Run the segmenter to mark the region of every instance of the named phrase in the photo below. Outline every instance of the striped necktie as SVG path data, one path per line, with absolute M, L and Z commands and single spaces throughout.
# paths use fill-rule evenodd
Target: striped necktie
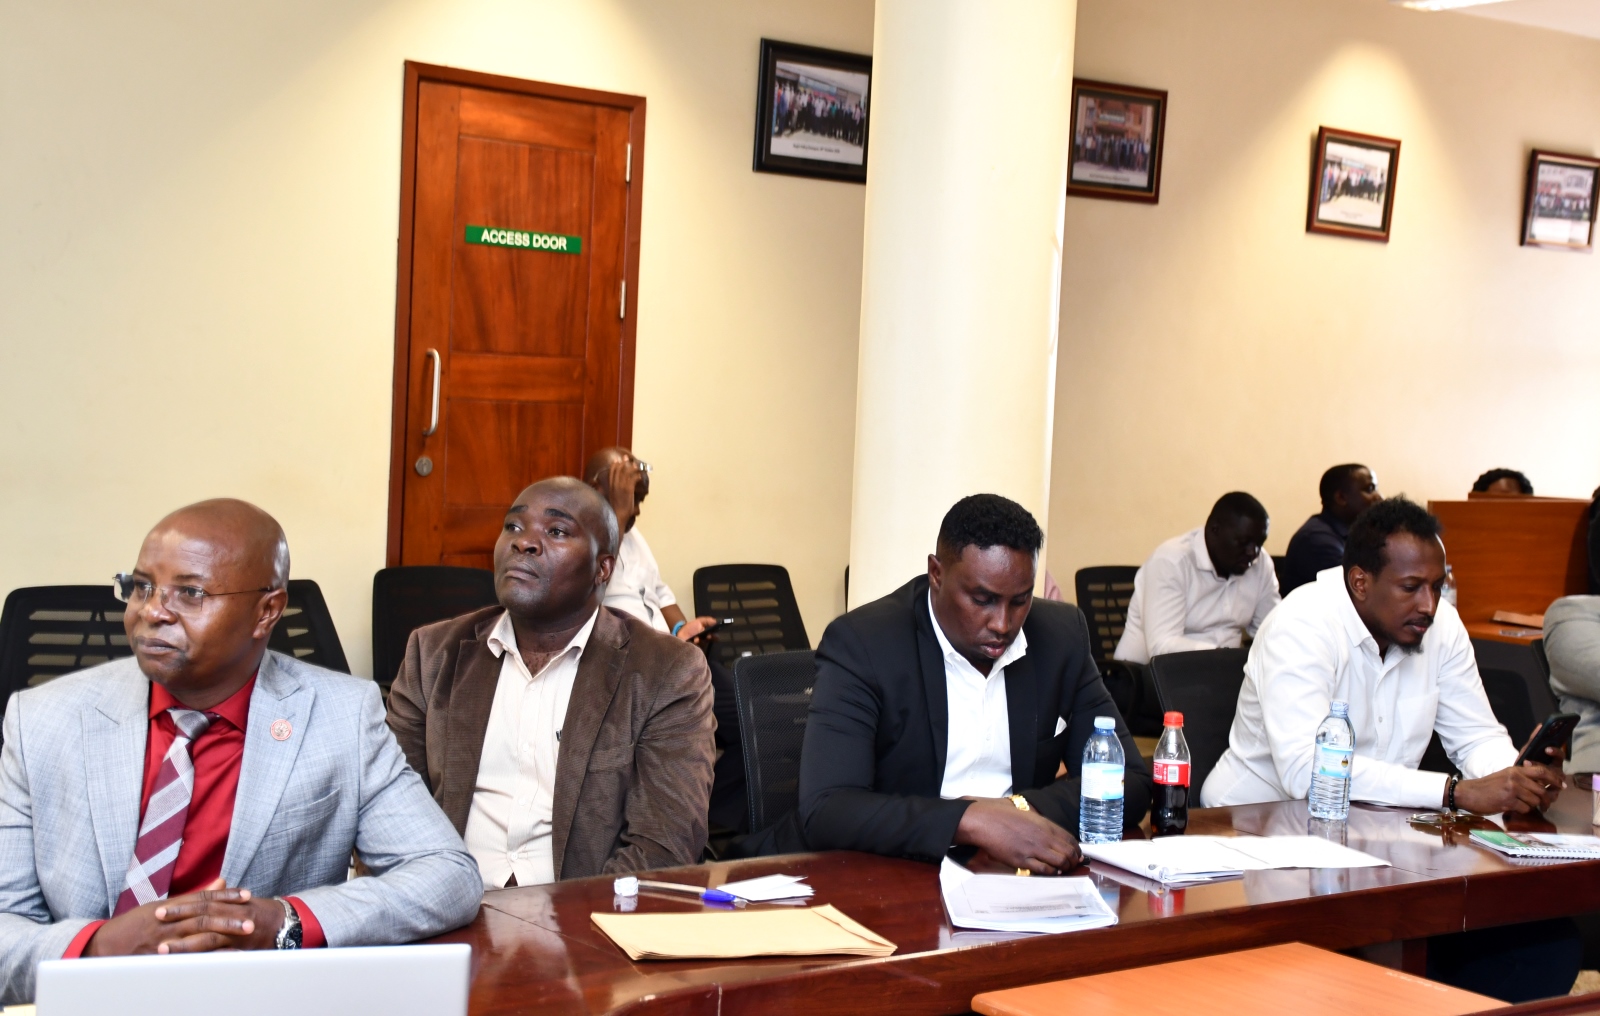
M 113 916 L 120 915 L 140 905 L 167 897 L 179 852 L 193 791 L 194 775 L 189 746 L 212 724 L 214 714 L 172 707 L 168 712 L 179 732 L 165 756 L 153 787 L 126 878 L 126 887 L 119 896 Z

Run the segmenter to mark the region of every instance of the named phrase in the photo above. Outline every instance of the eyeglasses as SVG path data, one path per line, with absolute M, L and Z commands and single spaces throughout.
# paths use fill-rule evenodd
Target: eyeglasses
M 113 592 L 117 599 L 135 606 L 142 606 L 154 595 L 159 595 L 159 601 L 162 606 L 179 613 L 191 613 L 203 610 L 207 598 L 234 595 L 240 595 L 273 591 L 272 587 L 224 592 L 211 592 L 199 587 L 188 585 L 157 586 L 148 580 L 124 573 L 113 576 Z

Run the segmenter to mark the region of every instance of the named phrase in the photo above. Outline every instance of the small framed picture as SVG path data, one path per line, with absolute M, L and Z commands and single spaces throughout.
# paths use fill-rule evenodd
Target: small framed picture
M 1535 150 L 1531 156 L 1526 192 L 1525 211 L 1521 243 L 1525 245 L 1588 251 L 1592 250 L 1595 202 L 1600 181 L 1600 158 Z
M 1399 140 L 1322 127 L 1318 131 L 1312 163 L 1307 231 L 1387 242 L 1389 238 L 1400 144 Z
M 872 57 L 764 39 L 760 47 L 754 159 L 754 171 L 865 183 L 866 173 Z
M 1167 92 L 1158 90 L 1074 78 L 1072 95 L 1071 148 L 1067 192 L 1071 195 L 1151 203 L 1158 203 L 1162 159 Z

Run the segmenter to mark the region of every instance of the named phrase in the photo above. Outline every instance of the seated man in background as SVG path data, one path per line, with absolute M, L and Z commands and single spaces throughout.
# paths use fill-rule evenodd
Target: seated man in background
M 267 650 L 269 636 L 285 607 L 290 553 L 282 530 L 268 514 L 245 502 L 215 499 L 167 515 L 146 537 L 132 574 L 116 576 L 132 655 L 13 695 L 5 714 L 0 785 L 0 1001 L 30 1000 L 38 961 L 66 957 L 383 944 L 423 939 L 465 924 L 475 916 L 483 892 L 471 859 L 386 730 L 378 686 Z M 353 848 L 373 875 L 346 881 Z
M 1280 595 L 1285 596 L 1295 588 L 1313 582 L 1320 571 L 1341 565 L 1350 525 L 1362 511 L 1381 500 L 1375 477 L 1366 466 L 1352 463 L 1332 467 L 1323 474 L 1318 485 L 1322 511 L 1309 518 L 1293 536 L 1288 544 L 1280 584 Z
M 389 722 L 402 748 L 478 862 L 484 886 L 494 888 L 697 863 L 704 846 L 714 748 L 710 677 L 701 653 L 630 615 L 601 606 L 620 537 L 614 512 L 597 492 L 573 477 L 556 477 L 531 485 L 508 510 L 493 556 L 499 604 L 414 630 L 389 697 Z
M 716 660 L 705 643 L 715 636 L 706 634 L 717 620 L 709 616 L 686 618 L 669 586 L 663 581 L 654 555 L 636 524 L 642 504 L 650 489 L 650 471 L 628 448 L 612 447 L 595 452 L 585 467 L 586 481 L 605 497 L 615 513 L 622 533 L 612 574 L 606 587 L 604 605 L 632 614 L 660 631 L 701 646 L 706 652 L 714 693 L 717 757 L 708 820 L 709 835 L 715 845 L 724 846 L 730 837 L 749 831 L 744 762 L 733 677 L 729 669 Z
M 1247 634 L 1252 635 L 1280 599 L 1272 559 L 1261 552 L 1270 528 L 1267 512 L 1257 499 L 1244 492 L 1230 492 L 1217 500 L 1204 527 L 1162 542 L 1136 574 L 1134 592 L 1130 600 L 1124 632 L 1113 655 L 1116 660 L 1147 665 L 1152 656 L 1183 651 L 1239 647 Z
M 979 494 L 959 500 L 943 519 L 927 572 L 883 598 L 849 612 L 828 625 L 817 652 L 818 669 L 801 760 L 800 809 L 807 842 L 813 850 L 850 849 L 937 862 L 955 845 L 978 846 L 1006 865 L 1052 875 L 1080 862 L 1077 840 L 1081 758 L 1096 716 L 1113 717 L 1126 759 L 1124 821 L 1130 827 L 1144 817 L 1153 783 L 1095 667 L 1085 618 L 1075 606 L 1033 598 L 1042 531 L 1025 508 L 999 495 Z M 1064 761 L 1071 773 L 1056 778 Z
M 1531 496 L 1535 493 L 1531 481 L 1522 473 L 1513 469 L 1497 468 L 1481 473 L 1471 488 L 1474 493 L 1487 493 L 1514 496 Z
M 1600 595 L 1576 595 L 1556 599 L 1545 612 L 1544 647 L 1549 661 L 1551 689 L 1558 695 L 1561 710 L 1578 714 L 1581 719 L 1572 736 L 1571 767 L 1577 772 L 1600 772 Z
M 1445 560 L 1438 519 L 1403 496 L 1379 501 L 1351 526 L 1342 569 L 1322 571 L 1313 585 L 1284 601 L 1263 624 L 1250 651 L 1227 749 L 1200 790 L 1205 807 L 1305 799 L 1309 792 L 1315 734 L 1335 698 L 1347 701 L 1356 745 L 1351 774 L 1351 800 L 1414 808 L 1458 808 L 1482 814 L 1525 813 L 1549 806 L 1565 783 L 1559 762 L 1513 766 L 1519 751 L 1495 718 L 1479 677 L 1469 636 L 1454 608 L 1441 598 Z M 1582 947 L 1570 920 L 1437 938 L 1430 943 L 1428 977 L 1515 1002 L 1569 991 L 1576 976 Z M 1434 731 L 1462 777 L 1416 769 Z

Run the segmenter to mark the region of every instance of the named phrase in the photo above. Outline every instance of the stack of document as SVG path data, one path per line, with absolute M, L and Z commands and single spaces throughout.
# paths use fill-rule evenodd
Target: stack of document
M 1057 933 L 1116 925 L 1117 915 L 1101 896 L 1090 878 L 1027 877 L 974 873 L 946 858 L 940 872 L 942 895 L 953 926 L 987 931 Z
M 749 902 L 776 902 L 799 901 L 813 896 L 813 888 L 803 882 L 803 876 L 776 874 L 758 878 L 726 883 L 715 888 Z
M 894 954 L 896 946 L 828 905 L 794 910 L 776 909 L 690 912 L 686 913 L 592 913 L 594 923 L 633 960 L 720 959 L 771 956 L 841 955 L 879 957 Z
M 1132 872 L 1165 885 L 1181 885 L 1242 876 L 1245 871 L 1284 868 L 1341 868 L 1387 866 L 1387 861 L 1315 836 L 1173 836 L 1149 840 L 1130 840 L 1114 843 L 1081 845 L 1085 856 Z
M 1473 841 L 1515 858 L 1562 859 L 1600 859 L 1600 838 L 1590 835 L 1571 835 L 1536 833 L 1512 833 L 1495 830 L 1473 829 L 1470 834 Z

